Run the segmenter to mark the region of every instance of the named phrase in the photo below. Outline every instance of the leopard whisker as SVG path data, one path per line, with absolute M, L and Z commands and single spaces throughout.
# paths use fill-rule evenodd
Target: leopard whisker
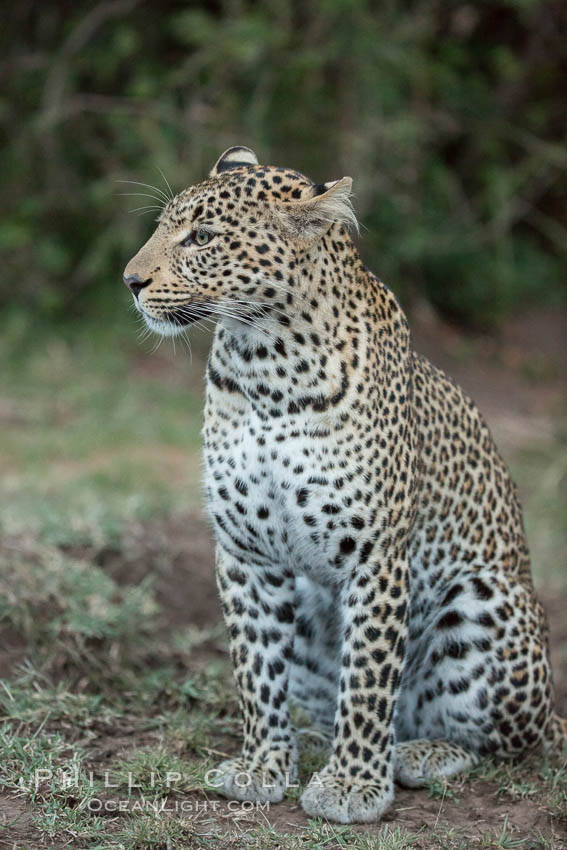
M 159 209 L 162 210 L 166 202 L 162 199 L 153 195 L 149 193 L 141 192 L 121 192 L 117 195 L 128 197 L 133 196 L 137 196 L 150 198 L 155 201 L 159 204 Z
M 169 191 L 169 200 L 170 200 L 174 198 L 174 194 L 170 184 L 165 175 L 162 169 L 158 166 L 157 165 L 157 169 L 160 173 Z
M 143 207 L 134 208 L 128 211 L 129 213 L 133 213 L 137 212 L 140 215 L 144 214 L 150 211 L 156 210 L 161 211 L 161 207 L 156 206 L 152 205 L 142 206 Z
M 163 200 L 164 204 L 169 202 L 170 199 L 166 193 L 161 189 L 150 184 L 145 183 L 137 181 L 128 180 L 120 179 L 115 182 L 130 184 L 143 187 L 150 189 L 160 195 Z
M 261 306 L 267 310 L 272 311 L 288 318 L 290 318 L 289 313 L 281 309 L 274 304 L 270 302 L 247 301 L 243 300 L 230 298 L 227 303 L 241 303 L 249 306 L 254 305 Z M 313 324 L 300 317 L 293 316 L 293 321 L 299 323 L 311 329 L 313 328 Z M 268 314 L 265 314 L 268 319 Z
M 210 309 L 217 315 L 242 322 L 244 324 L 249 326 L 269 338 L 273 338 L 273 334 L 268 331 L 256 323 L 249 320 L 237 312 L 233 312 L 221 307 L 216 306 Z
M 198 319 L 194 319 L 194 314 L 184 311 L 182 307 L 176 310 L 181 316 L 191 320 L 191 327 L 194 327 L 206 332 L 210 331 L 202 322 L 208 320 L 207 317 L 201 317 Z M 186 333 L 188 329 L 184 329 L 184 333 Z
M 181 338 L 187 348 L 189 353 L 190 361 L 192 364 L 193 358 L 193 356 L 189 337 L 186 330 L 181 334 Z
M 267 287 L 273 287 L 279 290 L 287 295 L 289 295 L 298 300 L 303 300 L 309 303 L 312 299 L 312 297 L 298 291 L 297 292 L 292 289 L 281 284 L 273 281 L 262 281 L 262 285 L 264 285 Z

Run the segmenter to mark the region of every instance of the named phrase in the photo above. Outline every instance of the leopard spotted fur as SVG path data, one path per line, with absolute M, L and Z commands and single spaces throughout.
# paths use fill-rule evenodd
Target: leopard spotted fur
M 413 350 L 408 323 L 393 293 L 365 267 L 347 229 L 354 224 L 349 179 L 318 185 L 290 169 L 260 166 L 249 148 L 232 148 L 220 157 L 209 178 L 167 202 L 155 234 L 128 265 L 124 276 L 148 325 L 162 334 L 176 334 L 195 321 L 218 320 L 208 364 L 204 431 L 206 496 L 217 539 L 216 571 L 244 724 L 243 755 L 219 766 L 219 785 L 226 794 L 241 799 L 280 801 L 296 770 L 297 751 L 289 714 L 290 700 L 308 710 L 317 724 L 333 731 L 329 763 L 303 791 L 304 811 L 343 822 L 376 820 L 385 812 L 394 797 L 394 780 L 413 787 L 468 768 L 485 752 L 508 758 L 538 747 L 555 749 L 567 740 L 566 723 L 555 714 L 545 615 L 534 592 L 520 506 L 515 488 L 478 409 L 452 381 Z

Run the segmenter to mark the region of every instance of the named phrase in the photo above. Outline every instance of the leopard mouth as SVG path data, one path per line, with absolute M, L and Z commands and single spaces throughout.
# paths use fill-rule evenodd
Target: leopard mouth
M 182 308 L 164 312 L 161 317 L 162 320 L 181 328 L 188 327 L 201 320 L 211 317 L 213 310 L 204 306 L 189 305 Z
M 138 310 L 142 315 L 146 324 L 150 330 L 163 337 L 172 337 L 183 333 L 186 328 L 210 317 L 214 311 L 210 308 L 203 305 L 187 305 L 174 309 L 161 312 L 159 316 L 150 315 L 142 306 L 138 304 Z
M 197 304 L 187 305 L 174 309 L 163 311 L 158 317 L 147 312 L 139 303 L 137 306 L 145 321 L 149 328 L 155 332 L 163 335 L 170 336 L 180 333 L 186 328 L 192 325 L 210 317 L 214 311 L 210 308 L 204 305 Z

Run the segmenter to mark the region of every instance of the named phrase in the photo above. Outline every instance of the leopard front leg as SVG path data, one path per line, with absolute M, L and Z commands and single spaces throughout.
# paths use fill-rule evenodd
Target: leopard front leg
M 344 823 L 375 821 L 388 809 L 394 798 L 394 763 L 395 751 L 394 712 L 401 678 L 406 640 L 409 591 L 409 570 L 405 557 L 381 560 L 380 568 L 358 568 L 344 587 L 343 607 L 345 620 L 339 695 L 335 722 L 333 752 L 328 765 L 312 778 L 301 799 L 306 814 Z
M 251 566 L 227 553 L 219 545 L 216 560 L 216 572 L 224 616 L 228 631 L 233 668 L 244 725 L 244 740 L 241 757 L 223 762 L 213 774 L 210 784 L 222 793 L 234 799 L 270 802 L 279 802 L 283 798 L 286 787 L 295 780 L 297 769 L 297 753 L 291 729 L 287 702 L 289 669 L 293 651 L 294 629 L 294 578 L 283 571 L 274 572 L 263 567 Z

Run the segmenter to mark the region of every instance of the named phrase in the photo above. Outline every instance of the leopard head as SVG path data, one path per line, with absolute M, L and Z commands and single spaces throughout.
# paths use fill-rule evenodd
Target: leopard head
M 323 237 L 333 228 L 339 228 L 347 240 L 347 227 L 357 227 L 350 199 L 352 182 L 349 177 L 319 185 L 291 169 L 260 165 L 253 151 L 244 147 L 232 147 L 220 156 L 206 180 L 182 192 L 168 202 L 160 214 L 155 232 L 128 264 L 124 273 L 124 281 L 133 294 L 135 306 L 151 329 L 165 336 L 177 335 L 187 326 L 211 317 L 246 318 L 256 311 L 282 307 L 295 287 L 301 287 L 310 255 Z

